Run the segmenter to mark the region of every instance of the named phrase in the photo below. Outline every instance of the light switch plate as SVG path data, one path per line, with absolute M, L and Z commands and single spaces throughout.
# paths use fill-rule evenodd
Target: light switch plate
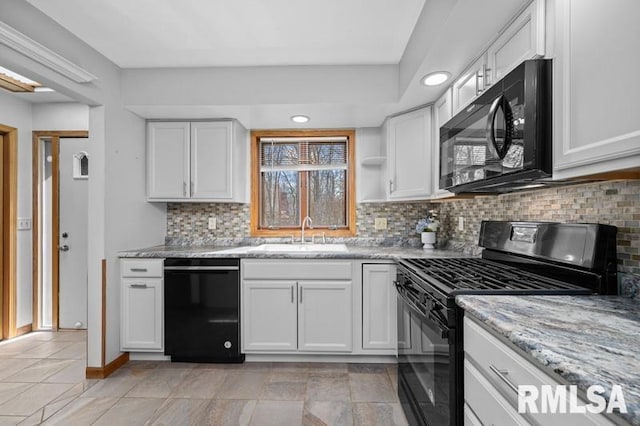
M 458 221 L 458 229 L 459 231 L 463 231 L 464 229 L 464 218 L 463 216 L 459 216 Z
M 375 222 L 374 227 L 375 225 L 375 230 L 386 230 L 387 228 L 387 218 L 375 218 Z
M 32 222 L 31 218 L 18 218 L 18 230 L 30 230 L 32 226 Z
M 217 219 L 214 217 L 210 217 L 208 220 L 208 229 L 211 230 L 216 230 L 217 228 Z

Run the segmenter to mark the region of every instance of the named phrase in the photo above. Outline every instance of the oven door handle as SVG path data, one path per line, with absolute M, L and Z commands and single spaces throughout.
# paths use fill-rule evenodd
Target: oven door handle
M 394 281 L 397 291 L 399 296 L 406 305 L 413 311 L 423 319 L 428 319 L 440 332 L 441 337 L 448 340 L 451 329 L 444 324 L 436 317 L 428 312 L 426 313 L 421 311 L 415 304 L 415 303 L 408 298 L 405 293 L 406 291 L 403 287 L 398 281 Z

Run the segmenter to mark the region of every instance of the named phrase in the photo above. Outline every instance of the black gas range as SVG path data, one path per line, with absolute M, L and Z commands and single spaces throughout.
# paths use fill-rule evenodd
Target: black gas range
M 484 248 L 481 258 L 405 259 L 398 261 L 396 287 L 400 303 L 398 311 L 398 394 L 409 423 L 413 425 L 463 425 L 463 338 L 460 325 L 464 313 L 455 305 L 455 296 L 461 294 L 517 295 L 542 295 L 617 294 L 616 228 L 608 225 L 484 221 L 480 226 L 479 245 Z

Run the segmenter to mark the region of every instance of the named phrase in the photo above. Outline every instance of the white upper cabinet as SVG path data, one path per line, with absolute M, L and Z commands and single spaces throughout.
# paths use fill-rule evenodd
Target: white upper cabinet
M 473 100 L 524 60 L 544 56 L 545 52 L 545 0 L 534 0 L 529 6 L 513 19 L 487 49 L 452 85 L 453 114 L 459 112 Z
M 622 170 L 640 166 L 640 123 L 637 103 L 640 96 L 640 80 L 637 73 L 640 68 L 640 57 L 638 53 L 640 3 L 636 0 L 619 0 L 614 3 L 577 0 L 555 1 L 556 22 L 553 72 L 554 180 Z
M 479 58 L 452 84 L 453 106 L 453 110 L 454 114 L 461 110 L 484 91 L 485 87 L 485 80 L 487 66 L 485 53 Z
M 535 0 L 519 15 L 514 20 L 487 50 L 487 71 L 485 85 L 485 89 L 502 78 L 510 71 L 525 60 L 544 56 L 545 52 L 545 0 Z
M 430 197 L 432 188 L 431 184 L 432 176 L 432 142 L 431 113 L 431 106 L 390 118 L 387 123 L 387 137 L 388 181 L 388 199 L 414 199 Z
M 189 161 L 190 122 L 150 122 L 147 126 L 147 191 L 149 199 L 185 199 L 189 198 L 188 183 L 190 179 Z
M 440 189 L 439 183 L 440 177 L 440 127 L 450 119 L 453 114 L 452 89 L 448 88 L 442 96 L 434 103 L 433 110 L 433 119 L 434 123 L 433 128 L 432 159 L 432 176 L 433 188 L 432 193 L 434 198 L 441 198 L 455 195 L 447 190 Z
M 227 201 L 242 202 L 246 200 L 247 145 L 248 141 L 246 131 L 240 124 L 234 121 L 211 121 L 209 122 L 149 122 L 147 126 L 147 185 L 149 201 Z
M 228 199 L 232 198 L 233 181 L 232 144 L 233 139 L 231 122 L 193 122 L 191 126 L 191 197 L 199 199 Z

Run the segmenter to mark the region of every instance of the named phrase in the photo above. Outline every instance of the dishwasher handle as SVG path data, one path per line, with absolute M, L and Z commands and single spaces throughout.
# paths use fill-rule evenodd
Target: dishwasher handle
M 164 269 L 166 271 L 238 271 L 240 267 L 236 266 L 165 266 Z

